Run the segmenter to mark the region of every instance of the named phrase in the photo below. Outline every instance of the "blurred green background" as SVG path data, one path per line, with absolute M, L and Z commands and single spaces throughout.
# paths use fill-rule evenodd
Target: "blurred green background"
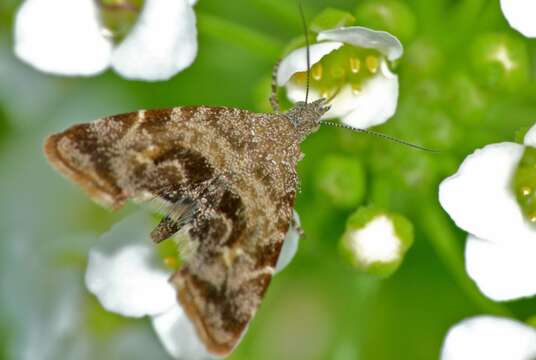
M 437 184 L 453 172 L 467 154 L 489 142 L 514 141 L 517 131 L 536 122 L 536 40 L 528 40 L 509 28 L 500 10 L 498 0 L 416 0 L 398 1 L 302 0 L 309 20 L 327 6 L 352 12 L 360 25 L 391 31 L 401 39 L 406 51 L 398 66 L 401 88 L 398 115 L 376 130 L 442 151 L 433 155 L 335 128 L 323 128 L 303 143 L 305 158 L 298 167 L 303 185 L 297 204 L 305 234 L 297 256 L 288 268 L 275 278 L 245 338 L 230 359 L 373 359 L 436 359 L 448 327 L 466 317 L 477 314 L 502 314 L 525 320 L 536 313 L 536 300 L 497 304 L 485 299 L 466 276 L 463 261 L 464 234 L 455 227 L 437 203 Z M 169 81 L 154 83 L 127 81 L 110 72 L 91 78 L 67 78 L 44 75 L 18 61 L 13 55 L 12 24 L 19 1 L 0 0 L 0 359 L 167 359 L 147 320 L 129 320 L 105 312 L 83 286 L 86 255 L 95 238 L 132 210 L 133 206 L 113 214 L 90 202 L 80 189 L 62 178 L 47 164 L 42 151 L 43 139 L 52 132 L 103 116 L 146 108 L 163 108 L 191 104 L 220 105 L 267 111 L 271 68 L 291 40 L 302 35 L 296 2 L 285 0 L 200 0 L 195 9 L 198 16 L 199 52 L 195 64 Z M 381 279 L 357 272 L 339 254 L 338 243 L 349 215 L 368 203 L 402 214 L 413 222 L 417 236 L 400 269 L 388 279 Z M 351 207 L 336 201 L 317 182 L 330 167 L 320 166 L 326 158 L 336 156 L 353 159 L 365 168 L 366 193 Z M 504 46 L 518 66 L 510 71 L 488 55 L 494 46 Z

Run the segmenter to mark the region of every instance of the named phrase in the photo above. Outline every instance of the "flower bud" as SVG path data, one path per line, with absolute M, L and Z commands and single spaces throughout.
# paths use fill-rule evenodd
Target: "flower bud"
M 396 36 L 404 43 L 410 41 L 416 33 L 416 18 L 412 11 L 408 5 L 400 1 L 384 0 L 376 1 L 371 1 L 359 6 L 356 12 L 357 19 L 360 25 L 378 30 L 386 31 Z
M 392 275 L 401 264 L 405 254 L 412 244 L 414 235 L 412 223 L 403 216 L 372 207 L 365 207 L 360 209 L 348 218 L 345 232 L 340 240 L 340 247 L 345 258 L 356 268 L 367 273 L 384 277 Z
M 480 81 L 486 85 L 495 89 L 499 88 L 503 88 L 507 90 L 515 90 L 527 83 L 529 76 L 529 58 L 526 46 L 523 41 L 511 35 L 504 33 L 489 33 L 478 36 L 472 45 L 471 54 L 471 60 L 474 71 Z
M 364 168 L 359 160 L 351 157 L 336 155 L 330 155 L 323 159 L 317 171 L 315 179 L 315 188 L 333 204 L 340 208 L 353 208 L 360 204 L 364 198 L 366 190 L 366 177 Z

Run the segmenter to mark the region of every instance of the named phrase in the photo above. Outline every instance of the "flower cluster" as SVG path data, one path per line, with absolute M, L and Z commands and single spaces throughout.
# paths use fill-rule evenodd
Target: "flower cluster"
M 114 3 L 108 5 L 105 1 L 85 0 L 25 0 L 17 14 L 15 24 L 15 52 L 20 59 L 42 71 L 54 74 L 88 76 L 98 74 L 111 67 L 124 78 L 154 81 L 168 79 L 191 64 L 197 53 L 197 38 L 195 14 L 192 7 L 196 0 L 145 0 L 141 9 L 129 4 L 127 0 L 120 1 L 120 6 Z M 101 12 L 107 9 L 106 5 L 120 16 L 122 12 L 134 12 L 136 16 L 135 22 L 126 35 L 117 44 L 114 40 L 115 35 L 102 20 Z
M 525 145 L 507 142 L 489 145 L 476 151 L 465 159 L 457 173 L 442 182 L 439 189 L 439 199 L 442 205 L 459 227 L 469 232 L 465 252 L 467 272 L 475 281 L 484 294 L 495 300 L 509 300 L 536 294 L 536 284 L 534 280 L 536 273 L 536 267 L 532 257 L 536 250 L 536 227 L 524 213 L 522 208 L 517 201 L 513 181 L 524 152 L 536 146 L 536 125 L 525 135 Z M 532 188 L 525 188 L 520 191 L 532 192 Z

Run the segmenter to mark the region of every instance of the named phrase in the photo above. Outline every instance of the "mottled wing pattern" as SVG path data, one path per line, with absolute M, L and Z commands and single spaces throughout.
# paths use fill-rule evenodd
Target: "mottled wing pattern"
M 227 354 L 234 348 L 258 307 L 269 283 L 291 218 L 297 184 L 295 168 L 300 155 L 297 136 L 292 124 L 283 116 L 275 114 L 259 114 L 237 109 L 205 107 L 201 106 L 139 112 L 104 118 L 91 123 L 74 126 L 66 131 L 49 137 L 44 149 L 52 164 L 65 175 L 80 184 L 93 199 L 106 206 L 118 208 L 128 199 L 142 200 L 157 197 L 167 202 L 170 213 L 153 232 L 152 238 L 159 242 L 182 228 L 190 237 L 183 266 L 171 279 L 178 291 L 178 298 L 210 352 L 221 355 Z

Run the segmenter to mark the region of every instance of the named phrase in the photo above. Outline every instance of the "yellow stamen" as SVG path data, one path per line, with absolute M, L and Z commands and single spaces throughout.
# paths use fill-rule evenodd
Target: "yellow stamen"
M 296 83 L 301 84 L 305 84 L 306 82 L 307 76 L 306 72 L 298 72 L 293 75 L 293 79 Z
M 323 89 L 325 90 L 321 90 L 320 95 L 322 98 L 329 99 L 334 92 L 333 90 L 329 89 Z
M 361 93 L 362 89 L 362 84 L 360 83 L 354 83 L 351 85 L 352 89 L 352 93 L 355 95 Z
M 530 217 L 530 221 L 533 223 L 536 223 L 536 214 L 532 214 Z
M 163 260 L 165 266 L 172 269 L 176 269 L 178 266 L 178 262 L 176 258 L 177 257 L 169 256 L 165 256 Z
M 379 61 L 378 57 L 370 55 L 366 57 L 366 64 L 369 71 L 373 74 L 374 74 L 378 71 L 379 65 Z
M 531 188 L 527 186 L 523 186 L 525 187 L 522 187 L 521 191 L 523 196 L 529 196 L 532 192 Z
M 311 69 L 311 74 L 313 79 L 317 81 L 320 81 L 322 78 L 323 71 L 322 64 L 318 63 L 314 65 L 313 65 Z
M 350 69 L 352 73 L 356 74 L 360 71 L 361 65 L 361 61 L 359 58 L 355 57 L 350 57 L 349 60 Z

